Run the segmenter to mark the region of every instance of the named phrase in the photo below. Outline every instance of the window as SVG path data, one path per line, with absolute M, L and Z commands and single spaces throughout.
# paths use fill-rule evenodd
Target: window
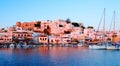
M 27 36 L 29 37 L 31 35 L 28 34 Z
M 42 40 L 42 38 L 39 39 Z
M 20 36 L 18 33 L 18 38 Z
M 46 37 L 45 40 L 47 39 Z
M 46 25 L 43 26 L 46 27 Z

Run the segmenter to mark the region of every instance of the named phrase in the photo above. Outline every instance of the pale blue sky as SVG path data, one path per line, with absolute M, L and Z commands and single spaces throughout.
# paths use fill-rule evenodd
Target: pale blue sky
M 97 28 L 101 16 L 104 8 L 106 8 L 106 23 L 107 28 L 110 24 L 109 24 L 111 21 L 114 9 L 115 11 L 116 9 L 116 19 L 117 25 L 119 25 L 120 27 L 120 15 L 119 17 L 120 13 L 120 0 L 0 0 L 0 27 L 5 27 L 14 25 L 16 21 L 20 21 L 22 22 L 27 21 L 29 22 L 37 20 L 48 20 L 61 19 L 65 19 L 70 18 L 72 22 L 73 21 L 78 22 L 83 22 L 85 26 L 91 25 Z

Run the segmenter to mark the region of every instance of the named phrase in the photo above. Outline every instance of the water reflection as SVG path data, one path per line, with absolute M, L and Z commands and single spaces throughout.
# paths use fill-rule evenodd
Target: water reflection
M 26 49 L 20 48 L 12 48 L 14 49 L 8 48 L 0 48 L 0 58 L 1 59 L 0 62 L 2 64 L 11 64 L 12 62 L 13 66 L 17 66 L 14 64 L 23 64 L 24 66 L 24 64 L 28 65 L 26 64 L 37 66 L 42 66 L 40 65 L 49 66 L 60 66 L 58 65 L 65 66 L 78 66 L 76 65 L 83 66 L 91 66 L 95 65 L 100 66 L 112 66 L 114 64 L 119 66 L 120 64 L 119 65 L 120 57 L 120 51 L 116 51 L 104 50 L 90 50 L 86 47 L 40 47 L 36 48 L 30 48 Z

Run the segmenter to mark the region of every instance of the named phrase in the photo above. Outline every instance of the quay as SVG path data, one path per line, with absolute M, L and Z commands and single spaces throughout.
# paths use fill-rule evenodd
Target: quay
M 50 47 L 82 47 L 86 45 L 84 45 L 79 43 L 73 44 L 41 44 L 43 43 L 39 44 L 27 44 L 29 45 L 21 44 L 14 44 L 13 43 L 14 47 L 12 47 L 12 44 L 10 43 L 5 43 L 7 44 L 4 43 L 2 44 L 0 44 L 0 48 L 11 48 L 11 47 L 14 48 L 24 48 L 24 46 L 29 46 L 27 48 L 40 47 L 45 47 L 43 46 Z

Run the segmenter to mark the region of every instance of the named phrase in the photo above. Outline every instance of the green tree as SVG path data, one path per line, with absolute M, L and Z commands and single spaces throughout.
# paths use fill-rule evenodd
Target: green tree
M 13 41 L 17 44 L 21 41 L 17 38 L 16 37 Z
M 71 23 L 71 21 L 68 17 L 66 20 L 66 23 Z
M 48 25 L 47 28 L 48 29 L 44 29 L 44 33 L 48 36 L 48 45 L 49 43 L 49 37 L 51 34 L 51 29 Z
M 51 29 L 48 25 L 47 28 L 48 29 L 44 29 L 44 33 L 48 35 L 51 35 Z
M 93 28 L 95 27 L 91 26 L 86 27 L 88 28 L 95 29 Z

